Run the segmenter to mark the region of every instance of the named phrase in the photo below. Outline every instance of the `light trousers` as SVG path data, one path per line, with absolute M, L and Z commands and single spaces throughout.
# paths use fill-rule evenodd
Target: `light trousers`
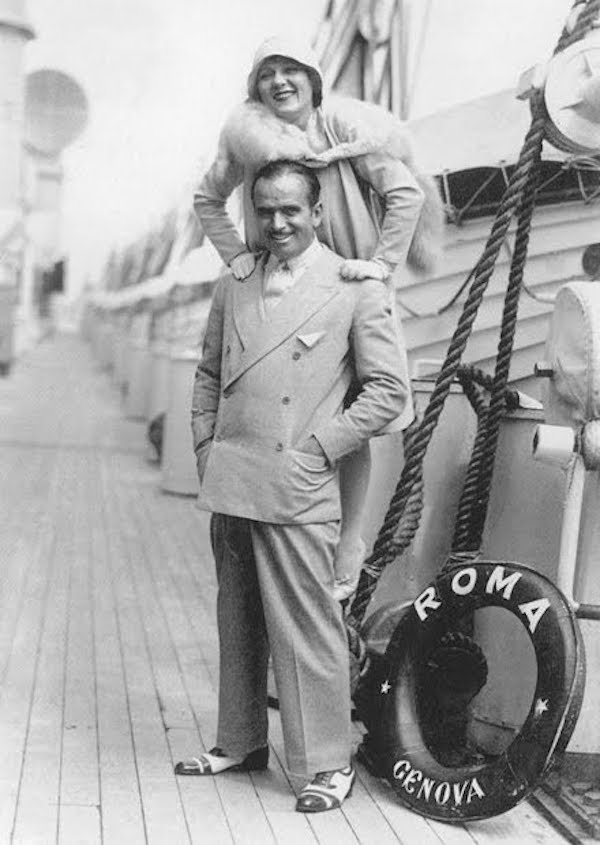
M 333 597 L 333 558 L 339 535 L 339 522 L 287 525 L 264 523 L 221 514 L 212 514 L 211 539 L 216 563 L 218 583 L 217 615 L 220 647 L 220 672 L 217 744 L 230 756 L 242 757 L 267 743 L 267 668 L 270 649 L 278 694 L 287 765 L 291 772 L 302 775 L 346 767 L 350 760 L 351 730 L 348 645 L 341 607 Z

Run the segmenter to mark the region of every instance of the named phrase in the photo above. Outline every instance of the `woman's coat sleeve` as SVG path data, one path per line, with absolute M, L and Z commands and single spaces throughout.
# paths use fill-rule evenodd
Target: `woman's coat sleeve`
M 228 133 L 225 129 L 220 136 L 217 157 L 203 178 L 194 196 L 194 209 L 202 225 L 203 230 L 217 250 L 225 264 L 229 264 L 234 257 L 248 250 L 226 209 L 226 202 L 234 190 L 242 183 L 244 174 L 243 167 L 236 159 L 229 148 Z
M 225 284 L 222 280 L 218 282 L 213 298 L 203 343 L 202 356 L 197 368 L 194 380 L 191 411 L 191 422 L 194 452 L 197 452 L 212 441 L 220 399 L 222 351 L 223 337 L 224 305 L 226 290 Z
M 365 152 L 352 157 L 353 167 L 359 178 L 375 192 L 382 204 L 381 232 L 372 258 L 383 260 L 391 269 L 405 262 L 424 201 L 424 194 L 415 177 L 409 135 L 402 123 L 393 114 L 378 106 L 353 99 L 336 99 L 333 106 L 332 124 L 339 141 L 360 147 L 361 143 Z

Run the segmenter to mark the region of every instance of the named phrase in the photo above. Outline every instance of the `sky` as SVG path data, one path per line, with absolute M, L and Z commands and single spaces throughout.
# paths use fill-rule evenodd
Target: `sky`
M 26 7 L 37 36 L 26 48 L 26 69 L 53 68 L 72 74 L 85 91 L 90 105 L 87 129 L 62 155 L 65 169 L 62 244 L 69 258 L 71 291 L 76 291 L 85 281 L 98 279 L 110 248 L 128 243 L 154 226 L 171 206 L 187 200 L 194 182 L 213 155 L 220 125 L 232 106 L 244 96 L 245 80 L 256 45 L 269 35 L 289 31 L 311 40 L 315 34 L 327 0 L 84 0 L 27 0 Z M 572 0 L 432 0 L 425 40 L 420 39 L 426 0 L 408 0 L 411 10 L 412 117 L 515 85 L 522 70 L 550 56 Z

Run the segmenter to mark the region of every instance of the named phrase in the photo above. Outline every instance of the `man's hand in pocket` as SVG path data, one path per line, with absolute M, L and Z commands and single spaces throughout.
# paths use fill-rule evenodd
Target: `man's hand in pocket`
M 311 435 L 307 440 L 303 441 L 301 445 L 298 448 L 300 452 L 320 457 L 328 463 L 327 457 L 319 442 L 315 436 Z
M 202 483 L 210 450 L 212 444 L 212 440 L 208 440 L 201 444 L 195 451 L 198 476 L 200 483 Z

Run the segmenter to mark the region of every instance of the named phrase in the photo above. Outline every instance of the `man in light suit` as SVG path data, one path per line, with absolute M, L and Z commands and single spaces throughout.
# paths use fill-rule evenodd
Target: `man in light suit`
M 264 166 L 257 174 L 251 192 L 266 252 L 245 284 L 222 279 L 215 292 L 193 394 L 192 427 L 200 481 L 199 507 L 212 511 L 211 537 L 219 585 L 217 608 L 220 648 L 220 682 L 217 748 L 176 766 L 178 774 L 215 774 L 222 771 L 262 769 L 267 767 L 267 661 L 271 651 L 279 700 L 286 757 L 290 772 L 315 776 L 300 793 L 295 809 L 308 813 L 338 808 L 351 791 L 355 775 L 351 762 L 348 646 L 341 608 L 334 596 L 334 552 L 339 533 L 340 505 L 336 463 L 400 414 L 407 400 L 408 382 L 402 365 L 405 360 L 389 301 L 390 292 L 381 281 L 344 282 L 338 272 L 343 260 L 319 243 L 314 235 L 321 219 L 319 183 L 313 171 L 298 162 L 278 161 Z M 352 403 L 344 408 L 344 398 L 354 375 L 362 388 Z

